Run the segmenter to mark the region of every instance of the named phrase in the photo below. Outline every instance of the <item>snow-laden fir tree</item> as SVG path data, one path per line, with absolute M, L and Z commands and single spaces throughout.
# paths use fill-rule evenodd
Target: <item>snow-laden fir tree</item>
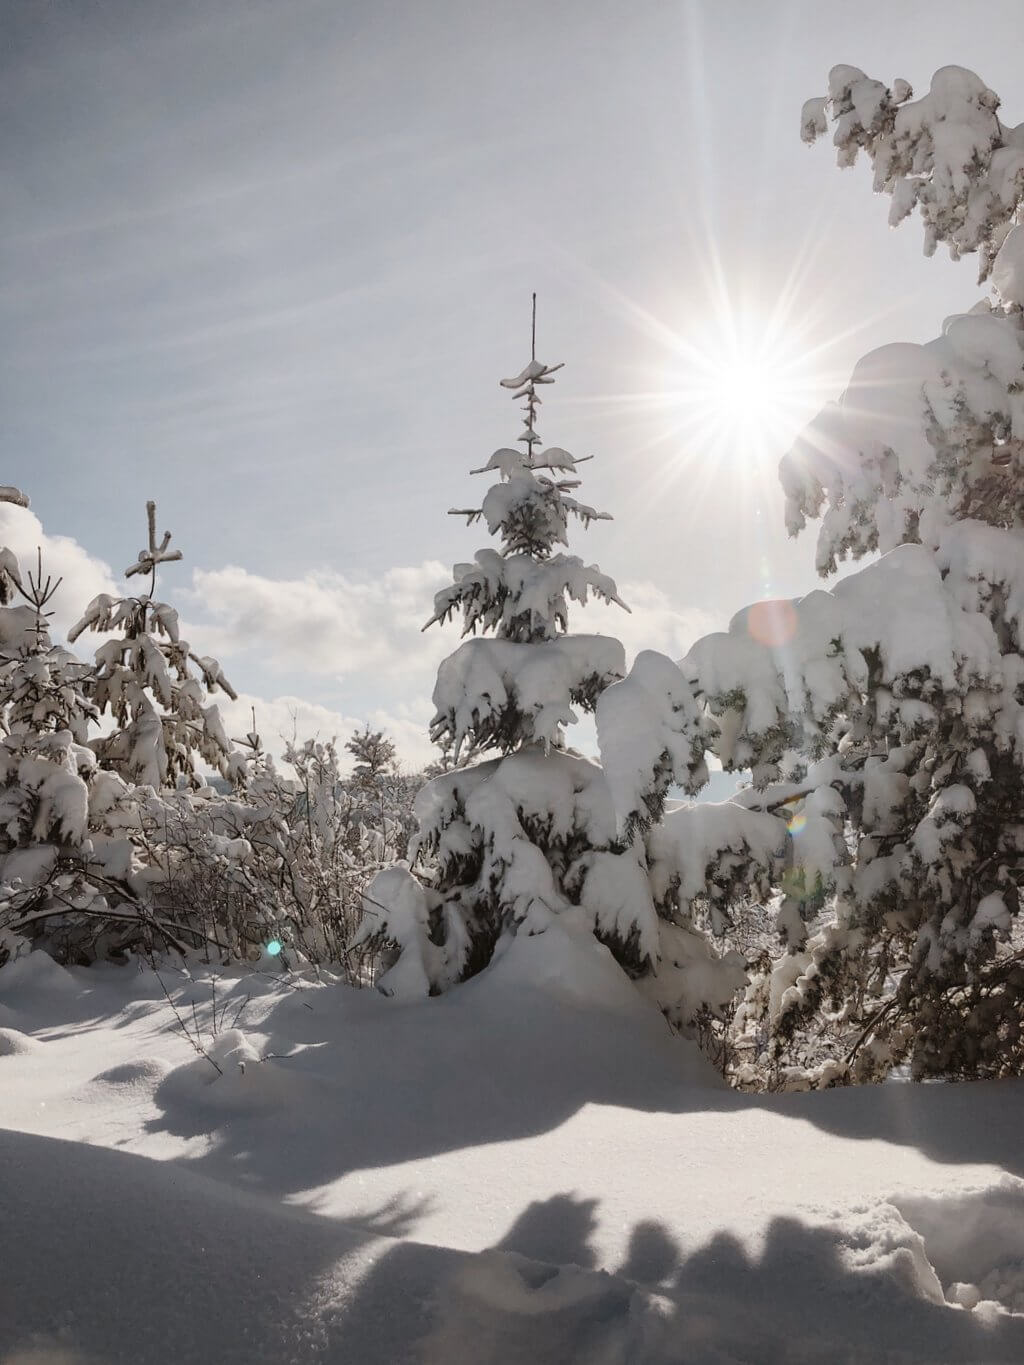
M 111 714 L 115 729 L 92 743 L 102 765 L 119 773 L 127 781 L 157 789 L 184 781 L 191 785 L 203 785 L 196 766 L 197 757 L 226 775 L 237 776 L 240 770 L 216 705 L 208 703 L 208 691 L 220 690 L 233 699 L 237 697 L 215 659 L 194 654 L 187 641 L 180 639 L 177 611 L 153 598 L 158 564 L 182 559 L 180 550 L 169 550 L 169 532 L 157 543 L 155 503 L 147 503 L 149 539 L 125 577 L 149 574 L 149 592 L 117 599 L 103 593 L 94 598 L 68 636 L 72 643 L 87 629 L 101 633 L 120 632 L 97 647 L 92 696 L 101 713 Z
M 433 994 L 485 968 L 504 936 L 543 932 L 557 915 L 592 929 L 632 974 L 649 982 L 658 1001 L 686 1023 L 713 998 L 718 1005 L 737 988 L 735 960 L 719 961 L 703 937 L 676 916 L 680 878 L 669 847 L 657 877 L 648 864 L 645 832 L 661 811 L 668 786 L 675 779 L 696 788 L 704 780 L 702 723 L 679 671 L 663 656 L 645 653 L 625 681 L 623 646 L 607 636 L 568 634 L 569 602 L 584 604 L 590 596 L 621 605 L 613 580 L 564 550 L 571 518 L 586 526 L 602 515 L 576 498 L 578 459 L 559 446 L 543 447 L 537 428 L 542 386 L 550 385 L 558 368 L 538 362 L 535 355 L 520 374 L 500 383 L 524 404 L 525 423 L 515 448 L 499 448 L 477 473 L 495 477 L 479 507 L 456 510 L 472 523 L 481 518 L 498 543 L 455 567 L 453 584 L 438 594 L 430 624 L 461 615 L 465 636 L 488 631 L 494 638 L 470 638 L 440 665 L 431 735 L 456 763 L 464 746 L 496 750 L 498 756 L 445 772 L 427 783 L 415 800 L 418 829 L 409 851 L 421 864 L 418 875 L 402 863 L 379 874 L 367 889 L 361 939 L 378 937 L 394 944 L 398 959 L 380 983 L 387 992 Z M 600 704 L 609 697 L 602 726 L 610 770 L 565 747 L 565 727 Z M 629 749 L 632 740 L 644 746 L 645 779 L 642 783 Z M 675 693 L 657 686 L 667 669 L 678 685 Z
M 123 827 L 125 787 L 113 774 L 101 772 L 88 738 L 98 713 L 87 692 L 92 669 L 50 638 L 47 607 L 60 584 L 43 575 L 41 555 L 34 572 L 22 573 L 13 554 L 6 548 L 0 552 L 0 713 L 4 734 L 0 747 L 0 956 L 25 945 L 43 946 L 62 959 L 88 960 L 120 948 L 141 934 L 149 943 L 170 938 L 151 917 L 128 880 L 139 868 L 133 843 Z M 0 498 L 27 506 L 27 500 L 4 488 Z M 136 812 L 127 812 L 128 824 L 136 825 Z M 26 605 L 10 605 L 16 593 Z
M 758 787 L 740 800 L 778 826 L 785 855 L 751 856 L 751 875 L 769 876 L 780 895 L 779 926 L 787 949 L 752 986 L 740 1016 L 750 1043 L 767 1028 L 776 1062 L 790 1062 L 801 1084 L 876 1077 L 908 1059 L 916 1075 L 987 1076 L 1020 1072 L 1024 1063 L 1024 947 L 1019 909 L 1024 855 L 1024 229 L 1015 225 L 1024 195 L 1024 128 L 1006 128 L 997 117 L 998 99 L 973 73 L 951 66 L 935 74 L 929 94 L 915 102 L 905 81 L 888 88 L 851 67 L 836 67 L 828 97 L 805 106 L 803 133 L 811 139 L 833 124 L 841 165 L 865 149 L 875 168 L 875 188 L 892 195 L 894 223 L 917 206 L 926 226 L 926 250 L 945 240 L 954 256 L 977 251 L 997 293 L 965 315 L 949 319 L 934 342 L 883 347 L 861 360 L 843 397 L 815 420 L 780 467 L 793 534 L 819 516 L 818 566 L 827 575 L 841 559 L 882 551 L 882 558 L 837 585 L 794 602 L 760 603 L 737 616 L 728 633 L 698 642 L 682 667 L 720 726 L 715 746 L 727 767 L 752 767 Z
M 6 547 L 0 550 L 0 714 L 4 733 L 0 745 L 0 962 L 21 945 L 46 934 L 48 943 L 67 909 L 96 901 L 95 891 L 83 882 L 84 848 L 88 835 L 88 779 L 96 760 L 86 745 L 88 727 L 96 712 L 82 692 L 86 667 L 49 639 L 46 608 L 59 584 L 43 577 L 41 556 L 35 574 L 22 575 L 16 556 Z M 15 490 L 2 489 L 0 498 L 27 506 L 27 500 Z M 11 605 L 18 595 L 25 605 Z

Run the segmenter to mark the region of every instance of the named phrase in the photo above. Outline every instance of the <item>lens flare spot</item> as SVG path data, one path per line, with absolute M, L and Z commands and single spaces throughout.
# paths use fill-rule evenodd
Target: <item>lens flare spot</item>
M 279 940 L 273 939 L 266 944 L 266 953 L 271 956 L 276 956 L 280 954 L 282 950 L 282 944 Z
M 785 645 L 793 639 L 796 632 L 797 618 L 793 603 L 785 598 L 756 603 L 747 611 L 747 628 L 751 637 L 760 644 L 770 647 L 777 647 Z
M 792 837 L 796 837 L 805 831 L 807 823 L 807 818 L 805 814 L 801 812 L 792 816 L 788 823 L 788 829 L 789 833 Z

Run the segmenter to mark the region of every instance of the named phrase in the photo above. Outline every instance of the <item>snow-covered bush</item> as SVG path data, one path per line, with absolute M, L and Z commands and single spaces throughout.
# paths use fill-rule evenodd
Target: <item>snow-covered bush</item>
M 156 792 L 146 787 L 135 788 L 135 837 L 143 866 L 139 877 L 159 914 L 192 931 L 196 949 L 251 961 L 271 950 L 284 964 L 302 960 L 346 970 L 353 982 L 371 981 L 377 966 L 376 945 L 349 948 L 360 917 L 361 894 L 372 875 L 404 853 L 411 820 L 411 793 L 407 780 L 373 762 L 360 764 L 352 777 L 343 776 L 334 742 L 294 742 L 286 748 L 285 762 L 292 775 L 279 770 L 264 749 L 254 724 L 232 759 L 237 788 L 228 794 L 209 785 Z M 386 759 L 391 742 L 372 733 L 374 755 Z M 346 747 L 365 753 L 366 732 L 358 732 Z
M 586 525 L 601 515 L 575 498 L 577 459 L 560 447 L 542 448 L 537 429 L 538 386 L 551 383 L 556 369 L 534 360 L 515 378 L 500 382 L 526 404 L 519 449 L 500 448 L 478 472 L 498 476 L 478 507 L 455 512 L 486 523 L 500 547 L 478 550 L 473 563 L 455 565 L 453 585 L 437 595 L 432 623 L 461 613 L 464 636 L 490 630 L 495 638 L 469 638 L 438 669 L 431 734 L 445 749 L 450 765 L 420 790 L 413 809 L 419 826 L 409 848 L 416 872 L 403 862 L 380 872 L 367 889 L 359 941 L 385 941 L 395 960 L 379 984 L 391 994 L 435 994 L 483 969 L 512 934 L 541 934 L 559 914 L 581 918 L 678 1025 L 692 1027 L 704 1011 L 721 1011 L 745 978 L 735 953 L 720 958 L 692 914 L 679 873 L 679 842 L 660 829 L 661 845 L 648 847 L 673 781 L 695 789 L 704 781 L 703 719 L 678 668 L 662 656 L 645 651 L 625 678 L 623 646 L 611 637 L 568 634 L 568 604 L 595 596 L 621 605 L 612 579 L 562 550 L 571 516 Z M 582 712 L 595 712 L 605 766 L 566 748 L 563 729 Z M 457 766 L 465 748 L 498 755 Z
M 917 1076 L 989 1076 L 1021 1071 L 1024 1060 L 1024 954 L 1018 890 L 1024 871 L 1024 531 L 1024 288 L 1022 228 L 1015 226 L 1024 193 L 1024 129 L 1007 129 L 995 116 L 998 100 L 973 73 L 949 67 L 935 75 L 929 96 L 912 104 L 904 81 L 889 90 L 849 66 L 832 71 L 829 97 L 805 108 L 804 133 L 811 139 L 833 122 L 842 165 L 864 148 L 875 166 L 875 187 L 892 195 L 894 223 L 917 206 L 926 224 L 926 248 L 946 240 L 954 256 L 977 250 L 998 297 L 946 322 L 941 337 L 925 345 L 885 346 L 859 362 L 846 393 L 814 420 L 781 466 L 791 533 L 820 517 L 817 564 L 825 575 L 842 559 L 882 551 L 884 557 L 833 587 L 793 602 L 761 603 L 738 615 L 728 633 L 698 642 L 682 667 L 718 725 L 715 749 L 728 768 L 752 767 L 758 788 L 740 799 L 787 823 L 788 866 L 780 877 L 763 857 L 752 860 L 774 883 L 785 950 L 751 985 L 738 1022 L 748 1046 L 770 1035 L 775 1081 L 811 1076 L 815 1084 L 878 1077 L 905 1060 Z

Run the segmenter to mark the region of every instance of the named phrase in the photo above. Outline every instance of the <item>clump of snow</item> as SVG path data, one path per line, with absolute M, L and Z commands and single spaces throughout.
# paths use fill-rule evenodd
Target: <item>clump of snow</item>
M 657 804 L 673 782 L 693 792 L 708 780 L 704 754 L 706 735 L 702 712 L 687 682 L 676 664 L 655 650 L 640 651 L 627 677 L 605 689 L 599 697 L 595 714 L 602 767 L 613 799 L 620 829 L 629 828 L 633 822 L 658 816 Z
M 6 964 L 0 971 L 0 1000 L 15 1008 L 38 1007 L 48 994 L 75 994 L 80 989 L 69 971 L 56 963 L 45 951 L 38 950 L 25 954 Z
M 934 73 L 928 93 L 914 101 L 909 83 L 899 78 L 889 88 L 852 65 L 837 65 L 830 71 L 828 97 L 805 101 L 801 115 L 801 138 L 810 143 L 826 133 L 832 118 L 839 166 L 852 166 L 861 150 L 867 154 L 874 170 L 874 190 L 891 196 L 889 223 L 895 227 L 917 207 L 925 227 L 925 254 L 932 255 L 938 243 L 945 242 L 953 259 L 977 251 L 981 256 L 980 279 L 984 279 L 1024 196 L 1024 139 L 1019 128 L 1005 127 L 996 114 L 1001 100 L 973 71 L 951 64 Z
M 563 728 L 578 719 L 571 706 L 576 700 L 590 706 L 599 691 L 624 673 L 625 665 L 622 643 L 610 637 L 573 635 L 528 645 L 501 639 L 469 640 L 440 664 L 433 696 L 436 714 L 431 726 L 432 740 L 452 745 L 456 755 L 469 734 L 482 743 L 536 742 L 548 746 L 561 740 Z
M 127 1091 L 134 1090 L 153 1091 L 160 1084 L 171 1069 L 171 1065 L 165 1059 L 158 1057 L 144 1057 L 109 1068 L 97 1074 L 93 1079 L 93 1083 L 123 1088 Z
M 202 1050 L 202 1055 L 164 1077 L 158 1097 L 179 1104 L 192 1102 L 225 1113 L 271 1110 L 302 1102 L 306 1087 L 273 1059 L 267 1059 L 242 1028 L 229 1028 L 210 1038 L 200 1037 L 194 1040 Z
M 972 1311 L 984 1300 L 1011 1313 L 1024 1314 L 1024 1181 L 1005 1175 L 993 1186 L 964 1190 L 961 1194 L 940 1200 L 932 1198 L 904 1198 L 896 1201 L 903 1218 L 920 1233 L 929 1260 L 946 1289 L 946 1298 Z
M 42 1045 L 40 1041 L 14 1028 L 0 1027 L 0 1057 L 28 1054 L 36 1052 Z

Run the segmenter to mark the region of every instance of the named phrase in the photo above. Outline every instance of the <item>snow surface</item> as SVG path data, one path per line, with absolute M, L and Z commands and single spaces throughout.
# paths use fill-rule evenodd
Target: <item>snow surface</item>
M 691 1046 L 674 1038 L 592 937 L 556 923 L 542 935 L 518 935 L 485 973 L 441 998 L 409 1003 L 265 969 L 161 973 L 181 1017 L 209 1052 L 199 1056 L 183 1036 L 160 981 L 142 965 L 64 970 L 39 951 L 0 969 L 0 1356 L 5 1365 L 297 1361 L 630 1365 L 713 1362 L 1007 1362 L 1024 1360 L 1024 1089 L 1019 1082 L 956 1086 L 899 1084 L 771 1098 L 728 1091 Z

